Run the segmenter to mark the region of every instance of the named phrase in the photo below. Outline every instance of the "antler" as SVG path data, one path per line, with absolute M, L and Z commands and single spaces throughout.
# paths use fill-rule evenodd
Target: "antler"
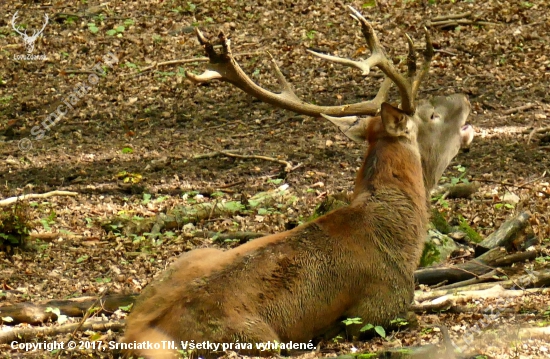
M 347 66 L 356 67 L 362 71 L 363 75 L 367 75 L 372 67 L 376 66 L 382 70 L 386 76 L 392 80 L 397 85 L 401 99 L 401 108 L 407 113 L 412 115 L 415 111 L 415 101 L 419 86 L 429 69 L 430 63 L 434 53 L 430 35 L 425 27 L 426 49 L 424 56 L 424 62 L 421 71 L 417 74 L 416 63 L 416 55 L 413 42 L 409 35 L 406 36 L 408 42 L 409 50 L 407 60 L 407 68 L 408 66 L 407 78 L 400 74 L 385 54 L 384 50 L 370 23 L 356 10 L 352 7 L 348 6 L 352 13 L 350 16 L 360 22 L 362 28 L 362 32 L 367 42 L 368 47 L 372 54 L 367 60 L 358 61 L 322 54 L 309 50 L 306 51 L 320 58 Z
M 185 72 L 187 78 L 196 83 L 202 83 L 217 79 L 231 83 L 245 92 L 263 101 L 288 110 L 307 115 L 316 116 L 322 114 L 339 117 L 353 115 L 375 115 L 378 111 L 382 102 L 386 100 L 392 81 L 396 84 L 399 90 L 402 102 L 401 108 L 409 114 L 413 114 L 415 110 L 415 99 L 420 83 L 428 71 L 433 52 L 430 36 L 426 29 L 426 43 L 425 62 L 420 72 L 416 74 L 416 56 L 413 42 L 407 34 L 409 50 L 407 61 L 408 67 L 407 78 L 400 74 L 386 56 L 382 47 L 372 27 L 358 11 L 349 5 L 353 17 L 361 23 L 363 32 L 372 55 L 365 60 L 357 61 L 318 53 L 308 50 L 311 54 L 324 59 L 347 66 L 355 67 L 361 70 L 363 75 L 368 75 L 372 67 L 377 66 L 384 72 L 387 77 L 382 83 L 374 100 L 339 106 L 322 106 L 306 103 L 297 97 L 290 84 L 285 78 L 272 56 L 271 65 L 281 88 L 280 93 L 271 92 L 255 84 L 239 65 L 234 58 L 230 48 L 231 42 L 222 31 L 218 36 L 223 51 L 218 54 L 214 49 L 214 45 L 206 39 L 199 29 L 195 29 L 199 41 L 204 48 L 210 60 L 208 69 L 199 75 Z
M 27 35 L 25 30 L 25 33 L 20 32 L 16 26 L 15 25 L 15 21 L 16 23 L 18 11 L 16 11 L 13 16 L 12 19 L 12 27 L 16 32 L 22 36 L 26 37 Z
M 36 32 L 37 31 L 33 31 L 33 36 L 31 37 L 37 37 L 43 32 L 45 28 L 48 23 L 49 19 L 47 14 L 44 15 L 45 21 L 45 22 L 43 26 L 40 31 Z
M 218 36 L 222 49 L 220 55 L 215 51 L 213 44 L 206 39 L 198 27 L 195 30 L 199 41 L 210 59 L 209 68 L 198 76 L 186 71 L 186 77 L 195 83 L 202 83 L 217 79 L 231 83 L 245 92 L 263 101 L 294 112 L 312 116 L 318 116 L 322 113 L 334 116 L 343 116 L 355 114 L 372 115 L 376 114 L 382 102 L 386 100 L 388 91 L 392 82 L 386 79 L 382 84 L 374 100 L 339 106 L 320 106 L 304 102 L 297 97 L 290 84 L 285 78 L 272 56 L 271 64 L 281 88 L 281 93 L 271 92 L 255 84 L 239 65 L 234 58 L 230 48 L 231 42 L 222 31 Z

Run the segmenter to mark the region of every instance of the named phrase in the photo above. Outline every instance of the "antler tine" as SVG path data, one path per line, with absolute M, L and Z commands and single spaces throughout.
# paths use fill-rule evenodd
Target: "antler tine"
M 431 61 L 434 55 L 434 50 L 432 42 L 430 33 L 426 27 L 424 27 L 426 46 L 424 53 L 424 60 L 421 71 L 416 75 L 412 83 L 412 96 L 415 100 L 420 85 L 422 81 L 428 73 Z
M 48 15 L 46 13 L 44 17 L 45 21 L 42 28 L 38 33 L 42 33 L 46 26 L 47 26 L 49 19 Z
M 350 60 L 352 59 L 343 58 L 336 56 L 319 53 L 309 49 L 306 49 L 306 51 L 315 56 L 325 60 L 340 64 L 346 66 L 358 68 L 362 73 L 363 77 L 369 74 L 372 67 L 376 65 L 375 60 L 371 57 L 365 60 L 360 61 Z
M 16 26 L 15 23 L 18 17 L 18 15 L 17 17 L 18 11 L 16 11 L 12 17 L 12 28 L 19 34 L 23 36 L 27 35 L 26 34 L 26 30 L 25 33 L 20 32 Z
M 414 43 L 411 37 L 407 34 L 405 34 L 408 44 L 408 48 L 409 50 L 407 58 L 407 67 L 408 69 L 407 76 L 409 79 L 413 79 L 415 77 L 417 68 L 416 63 L 417 58 L 416 57 L 416 53 L 414 47 Z
M 317 117 L 322 113 L 333 116 L 362 115 L 375 115 L 386 96 L 382 91 L 388 92 L 390 82 L 383 82 L 378 94 L 373 101 L 367 101 L 339 106 L 320 106 L 304 102 L 299 99 L 277 65 L 275 59 L 271 56 L 271 65 L 281 89 L 279 93 L 269 91 L 255 84 L 238 64 L 231 53 L 230 42 L 222 32 L 218 37 L 223 49 L 220 54 L 216 52 L 211 42 L 206 39 L 199 29 L 195 29 L 199 41 L 205 50 L 210 60 L 207 70 L 200 75 L 196 75 L 186 71 L 185 76 L 194 83 L 202 83 L 217 79 L 231 83 L 245 92 L 263 101 L 288 110 L 307 115 Z
M 377 59 L 376 66 L 380 68 L 397 86 L 400 94 L 402 110 L 409 114 L 413 114 L 415 110 L 414 99 L 412 95 L 412 90 L 411 85 L 404 76 L 400 74 L 387 57 L 381 44 L 371 24 L 363 17 L 361 13 L 350 6 L 348 6 L 353 13 L 352 17 L 356 19 L 361 25 L 362 32 L 366 40 L 368 46 L 372 54 L 371 57 L 375 57 Z

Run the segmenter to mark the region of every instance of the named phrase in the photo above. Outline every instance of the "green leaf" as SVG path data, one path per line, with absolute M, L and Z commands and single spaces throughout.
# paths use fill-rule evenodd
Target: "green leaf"
M 375 326 L 374 329 L 382 338 L 386 338 L 386 333 L 384 328 L 380 326 Z
M 362 319 L 359 317 L 355 317 L 353 318 L 348 318 L 342 321 L 346 326 L 354 324 L 360 324 L 362 323 Z
M 129 312 L 133 305 L 134 304 L 130 304 L 126 306 L 120 306 L 119 309 L 123 311 Z
M 362 8 L 367 8 L 376 6 L 376 4 L 375 0 L 370 0 L 368 1 L 364 3 L 363 2 Z
M 151 200 L 151 194 L 145 193 L 144 192 L 143 197 L 142 204 L 148 204 Z
M 83 262 L 87 260 L 88 258 L 89 260 L 89 256 L 87 255 L 83 255 L 85 256 L 82 256 L 78 258 L 77 257 L 76 263 L 78 264 Z
M 360 332 L 364 332 L 369 330 L 375 327 L 371 324 L 368 324 L 366 325 L 360 329 Z
M 116 30 L 112 29 L 113 30 L 109 30 L 105 33 L 109 36 L 113 36 L 117 33 Z

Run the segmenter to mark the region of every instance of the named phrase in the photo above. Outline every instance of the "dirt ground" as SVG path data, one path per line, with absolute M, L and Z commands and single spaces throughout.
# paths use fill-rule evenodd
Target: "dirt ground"
M 326 121 L 285 111 L 262 102 L 223 82 L 194 86 L 185 79 L 184 70 L 200 73 L 207 67 L 192 28 L 199 26 L 207 36 L 215 36 L 221 28 L 231 37 L 234 54 L 249 53 L 236 58 L 253 80 L 272 90 L 278 88 L 269 67 L 269 51 L 303 100 L 320 104 L 346 104 L 373 98 L 382 77 L 378 70 L 364 79 L 358 71 L 318 60 L 305 51 L 306 47 L 354 59 L 367 56 L 359 26 L 348 16 L 347 4 L 359 9 L 373 25 L 387 51 L 397 63 L 406 53 L 405 33 L 409 33 L 422 48 L 422 26 L 439 16 L 469 12 L 460 24 L 430 28 L 436 53 L 429 76 L 420 89 L 420 97 L 464 92 L 473 104 L 470 120 L 477 134 L 469 152 L 459 154 L 444 174 L 443 183 L 460 177 L 481 182 L 481 189 L 471 198 L 433 204 L 446 213 L 451 222 L 462 218 L 484 237 L 492 232 L 515 213 L 524 209 L 531 213 L 530 225 L 540 242 L 541 259 L 518 267 L 517 271 L 549 268 L 550 131 L 535 130 L 550 126 L 550 3 L 545 0 L 518 1 L 506 0 L 431 0 L 375 1 L 227 0 L 96 2 L 90 1 L 0 2 L 0 198 L 59 190 L 79 192 L 76 197 L 59 196 L 31 202 L 30 213 L 35 233 L 60 233 L 58 238 L 0 254 L 0 305 L 112 293 L 136 293 L 183 251 L 206 246 L 233 247 L 235 242 L 217 243 L 188 235 L 192 230 L 278 232 L 309 217 L 325 195 L 350 190 L 364 148 L 350 142 Z M 100 224 L 107 218 L 123 214 L 147 219 L 176 206 L 198 202 L 239 200 L 287 183 L 296 200 L 292 206 L 230 217 L 211 219 L 172 232 L 162 242 L 105 231 Z M 524 324 L 549 326 L 550 298 L 549 293 L 525 297 L 511 305 L 517 314 L 504 315 L 489 324 L 467 349 L 486 358 L 550 358 L 550 340 L 515 338 L 514 329 Z M 362 351 L 439 342 L 440 336 L 424 326 L 443 322 L 457 341 L 479 323 L 480 314 L 445 314 L 421 316 L 421 327 L 360 343 L 327 344 L 317 357 L 350 352 L 353 345 Z M 97 63 L 107 71 L 59 122 L 38 139 L 39 124 L 86 80 Z M 114 351 L 26 352 L 0 343 L 0 357 L 117 357 Z M 12 29 L 12 16 L 18 10 L 17 25 L 27 25 L 28 30 L 41 28 L 47 13 L 49 22 L 35 44 L 33 55 L 47 55 L 47 59 L 24 60 L 23 38 Z M 195 156 L 221 150 L 239 150 L 242 154 L 267 156 L 291 162 L 296 168 L 286 174 L 281 164 L 259 159 L 238 159 L 222 156 L 199 158 Z M 197 59 L 192 62 L 159 66 L 139 75 L 138 70 L 166 61 Z M 74 340 L 90 341 L 99 338 L 93 331 L 74 333 Z M 37 336 L 37 341 L 68 341 L 69 333 L 55 336 Z M 120 332 L 98 333 L 103 341 L 118 340 Z M 120 61 L 110 69 L 103 56 L 113 53 Z M 520 202 L 504 205 L 505 193 L 517 194 Z M 125 313 L 119 310 L 106 318 L 112 320 L 124 319 Z M 0 325 L 1 332 L 11 330 L 9 325 Z M 48 328 L 59 323 L 43 323 Z M 473 305 L 490 306 L 482 301 Z

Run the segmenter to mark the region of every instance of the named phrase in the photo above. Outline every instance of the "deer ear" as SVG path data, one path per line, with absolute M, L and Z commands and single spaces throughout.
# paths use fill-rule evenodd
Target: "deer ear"
M 321 116 L 328 120 L 339 128 L 346 137 L 359 144 L 363 144 L 366 140 L 366 132 L 370 118 L 358 118 L 358 116 L 336 117 L 321 114 Z
M 409 119 L 406 113 L 399 109 L 393 106 L 388 103 L 384 102 L 381 106 L 381 114 L 382 122 L 387 133 L 395 137 L 407 135 L 408 133 L 408 121 Z

